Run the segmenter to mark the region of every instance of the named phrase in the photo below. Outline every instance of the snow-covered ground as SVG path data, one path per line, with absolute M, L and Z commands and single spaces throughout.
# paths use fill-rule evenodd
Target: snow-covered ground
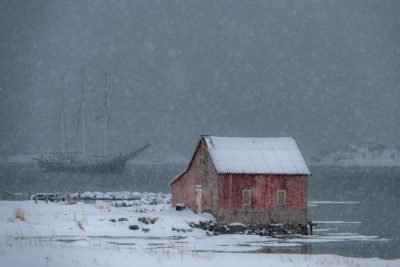
M 14 242 L 12 246 L 1 249 L 0 259 L 4 266 L 55 266 L 59 267 L 66 266 L 165 266 L 183 267 L 210 266 L 230 267 L 235 266 L 348 266 L 399 266 L 399 261 L 388 260 L 356 258 L 343 257 L 334 255 L 308 255 L 286 254 L 262 254 L 228 253 L 198 252 L 190 252 L 183 250 L 174 248 L 161 250 L 147 249 L 129 249 L 101 242 L 92 242 L 85 240 L 76 242 L 72 244 L 64 243 L 55 243 L 22 240 Z
M 213 219 L 211 215 L 205 213 L 198 215 L 188 210 L 175 212 L 168 203 L 171 195 L 151 194 L 142 194 L 143 200 L 126 201 L 129 207 L 115 207 L 115 202 L 98 201 L 94 203 L 79 202 L 74 204 L 26 201 L 0 201 L 0 266 L 202 266 L 241 266 L 249 264 L 275 266 L 318 266 L 322 265 L 339 266 L 400 266 L 400 260 L 390 260 L 353 258 L 330 255 L 261 254 L 257 253 L 246 253 L 273 247 L 296 248 L 307 242 L 331 242 L 347 240 L 358 240 L 383 241 L 377 237 L 357 235 L 347 233 L 326 235 L 300 236 L 286 240 L 250 235 L 228 235 L 210 236 L 203 230 L 191 228 L 187 223 Z

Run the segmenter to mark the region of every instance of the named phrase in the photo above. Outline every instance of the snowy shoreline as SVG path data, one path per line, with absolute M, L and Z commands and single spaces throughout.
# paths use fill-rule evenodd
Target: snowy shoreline
M 400 264 L 400 260 L 393 260 L 353 258 L 331 255 L 309 255 L 244 253 L 262 251 L 266 248 L 286 248 L 293 253 L 303 253 L 304 244 L 312 242 L 365 241 L 384 242 L 386 241 L 375 236 L 365 236 L 353 234 L 334 234 L 326 236 L 299 236 L 286 240 L 250 235 L 232 235 L 208 236 L 206 231 L 190 227 L 188 223 L 213 220 L 212 216 L 206 213 L 198 215 L 189 210 L 176 211 L 169 206 L 170 194 L 134 193 L 139 199 L 128 202 L 133 205 L 123 207 L 115 204 L 121 201 L 112 201 L 78 202 L 74 204 L 39 201 L 36 205 L 34 201 L 0 201 L 0 261 L 10 266 L 126 266 L 132 264 L 175 266 L 203 266 L 208 265 L 229 266 L 253 262 L 258 266 L 266 262 L 280 266 L 305 265 L 309 266 L 332 265 L 394 266 Z M 178 232 L 173 229 L 187 229 Z
M 55 266 L 60 267 L 67 266 L 164 266 L 185 267 L 189 266 L 193 267 L 200 266 L 245 266 L 250 263 L 254 266 L 372 266 L 399 266 L 400 260 L 383 260 L 375 258 L 359 258 L 345 257 L 334 255 L 309 255 L 287 254 L 259 254 L 233 253 L 191 252 L 174 248 L 161 250 L 151 249 L 126 249 L 100 242 L 90 242 L 85 240 L 72 244 L 57 244 L 42 242 L 23 241 L 19 240 L 10 247 L 5 248 L 1 248 L 0 260 L 8 266 Z

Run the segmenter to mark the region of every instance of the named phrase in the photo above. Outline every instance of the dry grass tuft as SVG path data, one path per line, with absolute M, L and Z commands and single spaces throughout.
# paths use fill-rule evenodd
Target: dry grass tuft
M 55 240 L 55 235 L 56 237 L 55 232 L 53 227 L 51 230 L 51 235 L 50 240 Z
M 83 210 L 82 213 L 82 222 L 83 222 L 87 224 L 88 222 L 87 215 Z
M 79 228 L 83 231 L 85 231 L 84 227 L 83 227 L 81 222 L 79 221 L 78 220 L 77 224 Z
M 138 213 L 146 213 L 147 211 L 147 209 L 145 208 L 140 207 L 136 207 L 135 212 Z
M 15 211 L 15 218 L 20 220 L 22 221 L 26 221 L 25 214 L 24 210 L 21 208 L 16 208 Z

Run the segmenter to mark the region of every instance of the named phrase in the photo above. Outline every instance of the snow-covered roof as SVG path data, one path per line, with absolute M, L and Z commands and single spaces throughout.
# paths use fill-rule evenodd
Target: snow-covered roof
M 311 174 L 304 158 L 294 138 L 290 137 L 230 137 L 208 136 L 203 136 L 214 164 L 218 173 L 260 174 Z

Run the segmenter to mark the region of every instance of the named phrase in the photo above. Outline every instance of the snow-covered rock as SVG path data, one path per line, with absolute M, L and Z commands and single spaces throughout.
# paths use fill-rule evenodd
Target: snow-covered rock
M 387 166 L 389 167 L 400 166 L 400 150 L 395 148 L 388 148 L 381 144 L 375 139 L 369 139 L 369 140 L 360 142 L 355 145 L 339 145 L 333 148 L 330 152 L 325 155 L 311 159 L 311 165 L 332 166 Z

